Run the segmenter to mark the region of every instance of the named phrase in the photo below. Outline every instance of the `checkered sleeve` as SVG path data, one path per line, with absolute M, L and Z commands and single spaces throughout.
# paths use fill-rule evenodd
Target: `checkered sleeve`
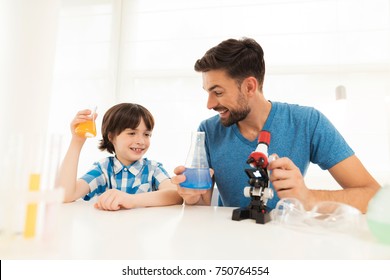
M 90 192 L 84 197 L 84 200 L 89 200 L 96 195 L 99 195 L 105 192 L 107 188 L 107 184 L 108 178 L 106 162 L 104 161 L 102 162 L 95 162 L 91 168 L 87 173 L 80 177 L 80 178 L 88 183 L 90 188 Z
M 153 166 L 154 173 L 153 171 L 152 178 L 152 184 L 153 190 L 158 190 L 160 183 L 166 179 L 170 179 L 170 176 L 161 163 L 155 161 L 151 161 L 151 165 Z

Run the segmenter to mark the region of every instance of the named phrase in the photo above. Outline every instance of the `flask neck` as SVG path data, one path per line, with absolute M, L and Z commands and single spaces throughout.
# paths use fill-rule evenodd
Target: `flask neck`
M 192 135 L 192 139 L 190 149 L 187 158 L 185 166 L 188 168 L 207 168 L 209 167 L 206 154 L 205 145 L 205 133 L 203 132 L 193 132 Z

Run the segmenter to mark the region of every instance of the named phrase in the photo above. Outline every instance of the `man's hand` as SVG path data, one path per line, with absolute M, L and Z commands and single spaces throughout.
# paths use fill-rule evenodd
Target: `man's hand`
M 212 188 L 208 190 L 200 190 L 194 189 L 184 188 L 180 186 L 180 183 L 184 182 L 186 179 L 185 175 L 183 175 L 184 170 L 185 172 L 185 167 L 183 166 L 179 166 L 174 169 L 174 174 L 175 172 L 176 176 L 173 176 L 171 180 L 172 183 L 177 185 L 177 189 L 178 193 L 183 199 L 185 203 L 186 204 L 190 205 L 199 204 L 203 205 L 205 204 L 210 205 L 211 201 L 211 198 Z M 213 170 L 210 170 L 211 175 L 213 174 Z M 210 199 L 207 198 L 210 196 Z
M 305 208 L 309 208 L 308 206 L 310 203 L 310 190 L 306 186 L 302 175 L 298 167 L 287 157 L 279 158 L 275 155 L 273 155 L 273 160 L 268 164 L 268 169 L 271 173 L 269 178 L 275 189 L 280 199 L 285 198 L 296 198 L 302 202 L 305 206 Z

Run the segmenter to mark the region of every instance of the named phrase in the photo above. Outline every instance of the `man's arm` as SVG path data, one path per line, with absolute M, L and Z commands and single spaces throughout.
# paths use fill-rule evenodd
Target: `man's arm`
M 354 206 L 364 214 L 367 210 L 368 204 L 371 199 L 380 188 L 379 184 L 366 169 L 356 155 L 353 155 L 337 164 L 328 170 L 331 174 L 344 190 L 332 192 L 332 199 L 341 202 Z M 319 193 L 314 195 L 320 198 L 323 194 Z
M 306 187 L 303 177 L 298 167 L 288 158 L 279 158 L 269 164 L 269 170 L 271 171 L 270 180 L 278 194 L 279 198 L 295 197 L 301 201 L 307 210 L 311 209 L 317 202 L 324 201 L 335 201 L 348 204 L 358 209 L 364 214 L 367 210 L 368 204 L 370 200 L 380 188 L 379 183 L 374 179 L 355 155 L 345 159 L 328 170 L 331 174 L 344 190 L 311 190 Z

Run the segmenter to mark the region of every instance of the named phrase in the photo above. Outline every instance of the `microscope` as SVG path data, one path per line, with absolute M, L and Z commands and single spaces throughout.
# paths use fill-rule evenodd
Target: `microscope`
M 269 186 L 269 178 L 267 169 L 268 163 L 268 147 L 270 143 L 270 132 L 264 130 L 260 132 L 258 139 L 258 144 L 256 150 L 249 155 L 247 162 L 252 168 L 246 169 L 244 170 L 249 178 L 248 182 L 250 186 L 244 187 L 244 196 L 252 198 L 250 204 L 246 207 L 237 208 L 233 210 L 232 219 L 238 221 L 245 219 L 255 219 L 257 223 L 264 224 L 270 221 L 270 216 L 266 206 L 268 199 L 273 199 L 273 190 L 267 186 Z

